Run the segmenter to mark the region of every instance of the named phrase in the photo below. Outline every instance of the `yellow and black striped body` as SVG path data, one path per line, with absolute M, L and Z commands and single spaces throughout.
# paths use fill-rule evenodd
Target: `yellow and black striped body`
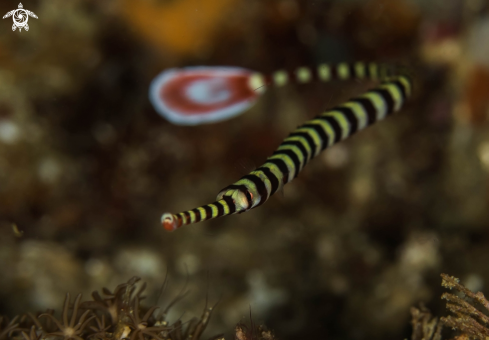
M 315 70 L 303 67 L 294 72 L 278 71 L 268 77 L 257 74 L 250 76 L 250 86 L 257 88 L 270 84 L 281 86 L 293 81 L 303 83 L 318 80 L 328 81 L 334 79 L 378 79 L 383 82 L 377 87 L 344 103 L 324 112 L 301 125 L 288 136 L 262 166 L 220 191 L 214 203 L 176 214 L 165 213 L 162 217 L 162 223 L 166 230 L 174 230 L 184 225 L 236 213 L 240 213 L 256 207 L 264 203 L 284 185 L 294 179 L 310 160 L 326 148 L 348 137 L 400 109 L 405 101 L 411 95 L 412 87 L 410 79 L 404 72 L 397 72 L 387 66 L 373 63 L 366 64 L 361 62 L 352 64 L 343 63 L 333 66 L 321 64 Z

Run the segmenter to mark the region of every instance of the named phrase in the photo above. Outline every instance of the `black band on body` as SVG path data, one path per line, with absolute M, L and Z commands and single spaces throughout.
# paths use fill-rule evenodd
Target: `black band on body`
M 290 141 L 289 140 L 285 140 L 280 146 L 286 145 L 295 146 L 298 148 L 302 155 L 303 156 L 304 162 L 300 162 L 300 159 L 298 158 L 300 165 L 300 171 L 306 165 L 308 156 L 308 153 L 306 149 L 303 144 L 299 141 L 294 140 Z M 285 149 L 280 149 L 283 150 L 287 150 Z
M 208 205 L 204 205 L 206 206 L 201 207 L 205 210 L 206 214 L 205 218 L 202 220 L 207 220 L 211 218 L 212 216 L 212 208 Z
M 391 94 L 388 90 L 384 89 L 374 89 L 368 92 L 373 92 L 379 94 L 383 99 L 387 107 L 387 115 L 391 114 L 394 110 L 394 99 L 393 99 Z
M 294 178 L 297 177 L 300 170 L 300 166 L 301 164 L 298 157 L 293 151 L 288 149 L 283 149 L 285 150 L 278 150 L 273 153 L 275 155 L 284 155 L 290 158 L 290 159 L 293 163 L 295 168 L 294 177 Z
M 371 125 L 375 122 L 377 118 L 376 109 L 373 104 L 371 100 L 367 98 L 359 97 L 361 98 L 355 98 L 350 101 L 355 102 L 361 105 L 365 111 L 367 115 L 367 125 Z
M 201 221 L 202 217 L 201 216 L 200 210 L 196 208 L 191 210 L 195 213 L 195 222 L 197 222 Z
M 342 131 L 340 126 L 338 122 L 334 117 L 330 116 L 317 116 L 316 119 L 320 119 L 325 121 L 328 123 L 329 123 L 333 130 L 335 135 L 334 138 L 333 143 L 336 143 L 340 141 L 342 136 Z
M 190 213 L 188 211 L 184 211 L 186 212 L 183 212 L 184 217 L 185 215 L 186 224 L 192 223 L 191 222 Z
M 349 74 L 349 78 L 359 78 L 359 76 L 357 72 L 356 73 L 356 68 L 354 63 L 350 63 L 348 64 Z
M 343 106 L 339 106 L 334 108 L 331 110 L 339 111 L 343 114 L 347 121 L 349 125 L 349 129 L 348 136 L 350 136 L 356 132 L 358 128 L 358 121 L 352 109 L 348 107 Z
M 407 98 L 407 95 L 406 90 L 403 83 L 402 82 L 398 80 L 395 80 L 391 82 L 391 83 L 397 86 L 401 94 L 403 103 Z
M 231 197 L 229 196 L 223 196 L 222 199 L 223 201 L 224 199 L 229 208 L 229 214 L 232 214 L 236 212 L 236 208 L 235 203 Z
M 179 227 L 183 225 L 183 219 L 181 213 L 175 215 L 177 218 L 177 226 Z
M 310 155 L 309 159 L 312 159 L 314 156 L 316 152 L 316 146 L 313 139 L 309 134 L 310 133 L 299 131 L 301 132 L 293 132 L 288 136 L 291 137 L 301 137 L 305 139 L 311 151 L 311 155 Z
M 282 173 L 283 177 L 282 180 L 283 184 L 286 184 L 288 181 L 289 174 L 289 170 L 286 164 L 283 160 L 279 159 L 267 159 L 267 163 L 271 163 L 277 166 Z
M 271 191 L 269 196 L 273 195 L 275 193 L 279 186 L 279 180 L 273 173 L 269 168 L 263 166 L 263 167 L 258 168 L 256 171 L 261 171 L 269 180 L 271 184 Z
M 319 124 L 313 123 L 309 123 L 301 126 L 301 127 L 315 130 L 319 136 L 321 140 L 321 145 L 319 146 L 321 151 L 325 149 L 329 144 L 329 137 L 324 130 Z
M 218 212 L 216 217 L 218 217 L 223 216 L 224 212 L 224 206 L 218 201 L 217 200 L 214 204 L 216 205 L 217 209 Z

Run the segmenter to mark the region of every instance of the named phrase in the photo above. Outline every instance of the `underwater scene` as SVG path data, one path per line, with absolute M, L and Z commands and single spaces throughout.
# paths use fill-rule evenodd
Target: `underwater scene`
M 28 0 L 0 1 L 0 157 L 0 340 L 81 339 L 188 340 L 192 339 L 263 340 L 321 339 L 342 340 L 488 340 L 489 332 L 489 248 L 489 1 L 483 0 Z

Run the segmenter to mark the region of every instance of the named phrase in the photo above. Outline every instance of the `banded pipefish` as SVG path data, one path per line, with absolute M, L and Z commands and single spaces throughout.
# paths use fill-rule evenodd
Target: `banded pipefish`
M 265 203 L 271 196 L 296 177 L 309 161 L 325 149 L 401 109 L 406 100 L 412 94 L 412 83 L 410 77 L 405 69 L 382 64 L 357 62 L 358 63 L 342 63 L 335 65 L 321 64 L 317 68 L 301 67 L 293 72 L 279 71 L 267 76 L 255 72 L 248 79 L 250 87 L 257 89 L 269 85 L 282 86 L 291 82 L 306 83 L 315 80 L 328 81 L 334 79 L 367 79 L 380 81 L 380 85 L 344 103 L 326 111 L 307 121 L 289 134 L 264 164 L 219 192 L 215 202 L 175 214 L 165 212 L 160 219 L 165 230 L 172 231 L 182 226 L 236 213 L 242 213 Z

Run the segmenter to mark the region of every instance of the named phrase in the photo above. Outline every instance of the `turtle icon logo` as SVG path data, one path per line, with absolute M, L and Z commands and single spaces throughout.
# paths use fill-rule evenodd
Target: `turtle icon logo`
M 4 19 L 11 16 L 13 17 L 13 23 L 12 30 L 15 31 L 17 27 L 18 28 L 20 33 L 23 27 L 27 32 L 29 30 L 28 21 L 28 17 L 30 16 L 37 19 L 37 15 L 30 11 L 23 9 L 23 7 L 22 3 L 19 3 L 18 8 L 7 13 L 3 16 L 3 20 Z

